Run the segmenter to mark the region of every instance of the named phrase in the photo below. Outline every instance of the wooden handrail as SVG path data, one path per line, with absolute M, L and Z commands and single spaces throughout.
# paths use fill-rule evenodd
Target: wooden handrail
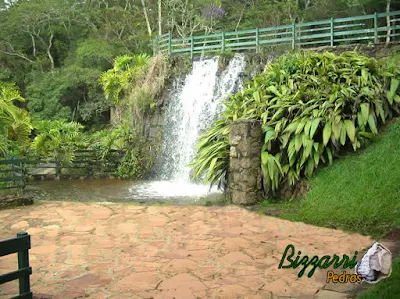
M 380 39 L 387 36 L 378 32 L 385 32 L 393 38 L 400 36 L 400 34 L 393 31 L 400 29 L 400 25 L 396 26 L 393 21 L 389 27 L 386 25 L 386 16 L 393 17 L 400 16 L 400 10 L 387 13 L 376 13 L 368 15 L 342 18 L 332 18 L 325 20 L 273 27 L 227 32 L 215 33 L 208 35 L 193 36 L 174 39 L 170 32 L 156 38 L 153 43 L 154 53 L 160 52 L 164 54 L 189 54 L 192 56 L 203 52 L 204 51 L 215 52 L 236 51 L 246 49 L 256 49 L 258 52 L 260 47 L 279 45 L 283 44 L 289 46 L 293 49 L 304 46 L 333 46 L 339 43 L 358 42 L 367 41 L 375 43 L 379 43 Z M 382 22 L 378 22 L 383 18 Z
M 21 299 L 23 298 L 32 299 L 33 297 L 30 287 L 30 276 L 32 273 L 32 269 L 29 264 L 29 249 L 31 248 L 31 244 L 30 235 L 25 232 L 17 233 L 17 237 L 15 238 L 0 241 L 0 257 L 3 256 L 15 253 L 18 253 L 18 270 L 8 273 L 0 275 L 0 285 L 17 279 L 19 280 L 19 295 L 12 299 Z

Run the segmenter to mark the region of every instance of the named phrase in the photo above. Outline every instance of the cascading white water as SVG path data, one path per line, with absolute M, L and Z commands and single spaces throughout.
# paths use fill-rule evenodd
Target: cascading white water
M 163 148 L 162 173 L 162 178 L 175 181 L 190 181 L 189 175 L 190 169 L 187 165 L 193 157 L 196 141 L 201 131 L 207 128 L 208 119 L 211 111 L 215 113 L 214 90 L 217 79 L 218 63 L 218 56 L 194 62 L 192 71 L 185 79 L 184 85 L 180 93 L 173 95 L 168 105 L 165 115 L 165 122 Z
M 209 190 L 209 186 L 197 185 L 191 182 L 190 173 L 190 167 L 187 166 L 196 154 L 196 144 L 199 137 L 203 132 L 211 127 L 213 121 L 218 118 L 223 110 L 222 100 L 226 99 L 228 94 L 236 93 L 241 86 L 241 78 L 245 65 L 244 55 L 237 54 L 229 63 L 224 71 L 218 74 L 218 57 L 204 58 L 193 62 L 193 67 L 191 73 L 187 75 L 182 85 L 175 86 L 165 113 L 165 119 L 162 155 L 160 162 L 159 181 L 142 184 L 131 188 L 131 194 L 136 194 L 140 197 L 154 198 L 159 197 L 165 198 L 188 197 L 201 197 L 217 190 Z
M 226 95 L 235 92 L 241 82 L 240 76 L 244 69 L 244 55 L 236 55 L 229 63 L 226 69 L 218 76 L 218 57 L 209 58 L 194 62 L 192 72 L 186 77 L 183 88 L 180 93 L 175 94 L 172 98 L 165 114 L 165 121 L 163 151 L 162 168 L 161 174 L 163 179 L 190 183 L 190 169 L 187 165 L 192 159 L 196 152 L 196 143 L 200 134 L 211 127 L 213 121 L 221 114 L 223 107 L 222 100 L 226 99 Z

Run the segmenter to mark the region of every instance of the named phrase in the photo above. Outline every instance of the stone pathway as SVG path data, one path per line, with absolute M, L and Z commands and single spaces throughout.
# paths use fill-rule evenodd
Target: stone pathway
M 182 298 L 186 299 L 195 298 L 314 298 L 317 292 L 325 286 L 326 275 L 319 269 L 311 279 L 305 275 L 301 278 L 296 277 L 299 269 L 278 269 L 279 262 L 287 245 L 292 244 L 306 256 L 320 255 L 347 254 L 352 257 L 355 250 L 362 250 L 369 247 L 373 242 L 369 237 L 287 221 L 276 218 L 258 215 L 236 206 L 222 207 L 182 207 L 138 206 L 119 204 L 92 204 L 64 202 L 44 202 L 27 207 L 0 211 L 0 239 L 11 238 L 21 231 L 27 231 L 31 236 L 30 260 L 33 271 L 31 278 L 32 291 L 36 294 L 52 295 L 56 298 Z M 0 274 L 17 269 L 16 254 L 0 258 Z M 17 293 L 17 281 L 0 286 L 0 298 L 8 298 Z

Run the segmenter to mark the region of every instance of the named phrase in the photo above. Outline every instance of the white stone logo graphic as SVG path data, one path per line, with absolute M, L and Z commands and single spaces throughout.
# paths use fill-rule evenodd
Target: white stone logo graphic
M 363 257 L 360 263 L 357 264 L 356 269 L 356 273 L 362 275 L 364 281 L 371 283 L 376 283 L 385 278 L 389 277 L 391 273 L 392 269 L 392 255 L 389 249 L 388 249 L 381 244 L 376 242 L 367 252 Z

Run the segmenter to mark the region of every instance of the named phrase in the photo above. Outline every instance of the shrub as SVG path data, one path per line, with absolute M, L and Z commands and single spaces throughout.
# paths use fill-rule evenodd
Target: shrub
M 294 185 L 302 177 L 311 177 L 318 165 L 332 163 L 334 157 L 350 149 L 357 150 L 378 133 L 378 128 L 400 111 L 400 97 L 398 93 L 400 71 L 394 66 L 382 65 L 374 59 L 360 55 L 355 52 L 347 52 L 338 56 L 328 52 L 321 54 L 307 52 L 282 56 L 277 62 L 269 64 L 264 72 L 256 76 L 253 81 L 248 82 L 245 89 L 233 96 L 225 103 L 226 109 L 221 119 L 216 122 L 213 127 L 200 138 L 198 145 L 198 152 L 192 164 L 195 177 L 204 176 L 206 181 L 213 183 L 222 178 L 226 173 L 229 157 L 228 153 L 229 143 L 227 127 L 229 123 L 238 119 L 255 119 L 261 121 L 264 135 L 264 142 L 261 153 L 263 179 L 266 192 L 275 191 L 286 185 Z
M 116 176 L 126 179 L 135 179 L 142 178 L 145 173 L 153 166 L 153 162 L 146 151 L 142 150 L 145 148 L 145 143 L 138 133 L 134 130 L 130 129 L 128 125 L 120 125 L 122 126 L 101 130 L 103 131 L 98 131 L 91 135 L 89 148 L 95 151 L 98 155 L 99 159 L 106 160 L 110 157 L 111 152 L 114 150 L 125 151 L 124 156 L 118 161 L 118 165 L 115 171 Z
M 63 120 L 55 120 L 53 121 L 43 120 L 34 123 L 34 127 L 36 136 L 31 143 L 31 148 L 36 156 L 45 158 L 47 159 L 51 157 L 59 161 L 61 165 L 67 165 L 71 164 L 75 157 L 75 151 L 79 149 L 86 149 L 88 142 L 88 138 L 82 131 L 83 127 L 81 124 L 74 122 L 67 122 Z
M 25 101 L 21 96 L 18 88 L 14 84 L 0 82 L 0 156 L 4 156 L 14 149 L 20 147 L 25 147 L 29 142 L 29 137 L 32 128 L 30 118 L 28 114 L 25 110 L 20 108 L 15 105 L 16 102 L 23 102 Z

